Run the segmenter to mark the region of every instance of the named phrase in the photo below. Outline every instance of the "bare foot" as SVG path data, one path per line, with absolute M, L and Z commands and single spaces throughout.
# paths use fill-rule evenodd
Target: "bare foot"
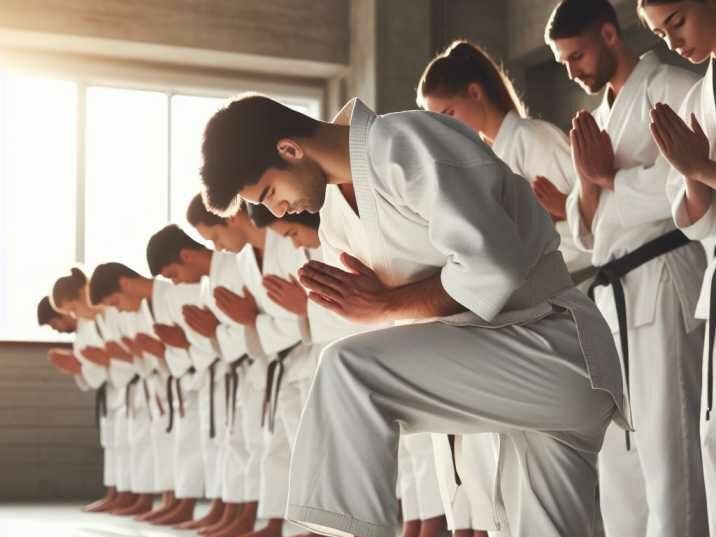
M 114 514 L 114 511 L 130 507 L 132 505 L 137 501 L 138 495 L 130 492 L 119 492 L 111 504 L 107 506 L 106 511 Z
M 203 535 L 217 532 L 228 526 L 238 519 L 239 515 L 244 504 L 234 503 L 226 503 L 221 518 L 213 524 L 205 526 L 199 530 L 200 535 Z
M 212 500 L 209 511 L 205 516 L 199 519 L 186 522 L 178 525 L 176 529 L 189 530 L 199 529 L 201 528 L 213 525 L 221 520 L 223 515 L 225 504 L 219 498 Z
M 174 496 L 174 491 L 166 491 L 163 495 L 163 501 L 160 506 L 150 511 L 135 518 L 138 521 L 149 522 L 169 512 L 175 508 L 179 501 Z
M 421 523 L 420 519 L 414 519 L 412 520 L 406 520 L 403 525 L 403 532 L 402 537 L 418 537 L 420 533 Z
M 231 537 L 248 534 L 253 531 L 255 525 L 258 502 L 247 502 L 243 507 L 241 514 L 238 518 L 236 518 L 228 525 L 215 532 L 209 533 L 201 533 L 207 537 Z
M 488 532 L 484 530 L 476 530 L 473 537 L 488 537 Z
M 116 509 L 111 513 L 120 516 L 133 516 L 151 512 L 154 501 L 154 494 L 140 494 L 132 505 L 125 508 Z
M 106 511 L 108 505 L 116 498 L 117 492 L 115 487 L 108 487 L 105 496 L 101 499 L 93 502 L 82 508 L 82 511 L 87 512 L 92 512 L 97 513 Z
M 421 524 L 419 537 L 438 537 L 448 534 L 446 517 L 444 516 L 440 516 L 422 520 Z
M 230 537 L 282 537 L 282 533 L 284 520 L 282 519 L 270 519 L 265 527 L 247 534 L 241 534 L 237 533 Z
M 175 525 L 192 520 L 193 516 L 194 507 L 196 500 L 194 499 L 180 499 L 175 508 L 164 515 L 151 521 L 152 524 L 157 525 Z

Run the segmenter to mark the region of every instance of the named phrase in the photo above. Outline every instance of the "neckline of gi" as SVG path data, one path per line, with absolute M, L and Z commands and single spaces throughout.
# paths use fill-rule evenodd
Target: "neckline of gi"
M 499 129 L 498 133 L 493 142 L 492 147 L 493 152 L 498 156 L 502 154 L 506 153 L 506 147 L 512 140 L 513 135 L 520 119 L 516 112 L 511 110 L 507 112 Z

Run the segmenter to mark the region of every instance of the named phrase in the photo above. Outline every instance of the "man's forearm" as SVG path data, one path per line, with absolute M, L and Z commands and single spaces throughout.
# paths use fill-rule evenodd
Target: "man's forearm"
M 408 319 L 422 319 L 446 316 L 466 311 L 466 308 L 452 298 L 444 289 L 439 273 L 423 280 L 402 286 L 390 289 L 386 297 L 386 308 L 387 316 L 393 321 Z
M 709 160 L 703 170 L 697 173 L 693 178 L 693 180 L 697 181 L 711 188 L 712 189 L 716 189 L 716 161 Z
M 685 189 L 686 193 L 685 200 L 685 209 L 692 224 L 698 221 L 707 213 L 711 203 L 712 188 L 701 182 L 689 179 L 685 179 Z
M 599 203 L 600 191 L 599 187 L 581 180 L 580 185 L 578 204 L 580 213 L 585 228 L 591 232 L 594 217 Z

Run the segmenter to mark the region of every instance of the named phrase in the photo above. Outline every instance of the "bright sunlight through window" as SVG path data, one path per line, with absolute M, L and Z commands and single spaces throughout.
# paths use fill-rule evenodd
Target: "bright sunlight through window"
M 148 236 L 170 221 L 186 227 L 185 211 L 190 199 L 199 191 L 200 148 L 204 125 L 230 94 L 223 97 L 183 94 L 167 91 L 88 85 L 71 81 L 47 80 L 0 72 L 0 269 L 0 340 L 38 341 L 63 339 L 47 328 L 37 328 L 35 309 L 40 298 L 50 292 L 53 282 L 78 262 L 89 273 L 99 263 L 117 260 L 147 275 L 145 248 Z M 283 99 L 288 105 L 317 117 L 319 103 L 303 97 L 294 101 Z

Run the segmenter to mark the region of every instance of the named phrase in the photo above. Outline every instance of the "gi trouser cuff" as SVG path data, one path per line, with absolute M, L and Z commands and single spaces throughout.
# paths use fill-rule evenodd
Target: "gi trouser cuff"
M 357 519 L 344 514 L 332 512 L 317 508 L 289 504 L 286 513 L 286 519 L 317 534 L 340 537 L 346 537 L 350 535 L 355 535 L 361 537 L 395 537 L 397 527 L 378 525 Z

